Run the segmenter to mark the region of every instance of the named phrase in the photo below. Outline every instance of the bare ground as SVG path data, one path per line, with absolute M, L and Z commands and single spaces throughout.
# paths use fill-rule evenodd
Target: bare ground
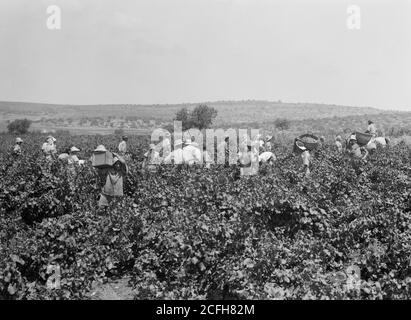
M 100 283 L 95 283 L 92 288 L 91 292 L 89 294 L 89 298 L 92 300 L 133 300 L 135 294 L 132 288 L 128 284 L 130 278 L 126 277 L 121 279 L 102 284 Z

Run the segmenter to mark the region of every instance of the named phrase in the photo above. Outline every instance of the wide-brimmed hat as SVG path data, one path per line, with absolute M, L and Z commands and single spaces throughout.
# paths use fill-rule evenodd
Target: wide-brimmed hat
M 52 140 L 54 143 L 56 140 L 53 136 L 49 135 L 48 137 L 47 135 L 46 142 L 48 140 Z
M 295 142 L 295 144 L 300 150 L 304 151 L 306 150 L 306 146 L 305 148 L 304 143 L 298 140 Z
M 351 135 L 349 139 L 349 141 L 354 140 L 352 141 L 357 141 L 356 135 Z
M 104 145 L 100 145 L 93 151 L 96 152 L 106 152 L 108 151 L 105 147 Z
M 21 138 L 17 137 L 16 139 L 16 143 L 23 143 L 23 140 Z
M 78 147 L 72 146 L 70 149 L 71 152 L 78 152 L 81 150 L 77 148 Z
M 339 135 L 337 136 L 336 137 L 336 141 L 342 141 L 342 137 Z
M 122 135 L 122 139 L 124 140 L 128 139 L 128 136 L 126 135 Z
M 270 141 L 273 137 L 272 135 L 267 135 L 266 137 L 266 141 Z

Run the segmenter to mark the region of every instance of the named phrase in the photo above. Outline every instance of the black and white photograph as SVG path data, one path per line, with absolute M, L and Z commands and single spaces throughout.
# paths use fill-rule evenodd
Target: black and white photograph
M 149 301 L 149 314 L 158 319 L 237 316 L 247 318 L 261 314 L 258 302 L 278 303 L 287 300 L 411 300 L 411 0 L 0 0 L 0 300 L 106 300 Z

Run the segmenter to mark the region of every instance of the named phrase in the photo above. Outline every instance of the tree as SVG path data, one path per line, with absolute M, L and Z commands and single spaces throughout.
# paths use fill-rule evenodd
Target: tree
M 200 130 L 208 128 L 212 125 L 213 120 L 217 117 L 217 110 L 212 107 L 208 107 L 208 106 L 204 104 L 198 106 L 190 113 L 187 108 L 182 108 L 177 112 L 174 120 L 181 121 L 182 123 L 182 128 L 184 131 L 191 128 L 197 128 Z
M 190 114 L 187 108 L 183 108 L 178 111 L 177 112 L 174 120 L 183 122 L 182 123 L 182 130 L 184 130 L 184 131 L 190 128 Z
M 288 119 L 282 118 L 277 118 L 274 123 L 275 127 L 279 129 L 280 130 L 286 130 L 290 128 L 290 121 Z
M 16 119 L 8 124 L 7 128 L 10 133 L 14 133 L 23 134 L 27 133 L 32 121 L 31 121 L 27 119 Z
M 191 127 L 194 127 L 199 129 L 200 130 L 209 128 L 212 124 L 213 120 L 216 118 L 217 114 L 217 110 L 212 107 L 208 107 L 207 105 L 199 105 L 192 111 L 191 116 Z

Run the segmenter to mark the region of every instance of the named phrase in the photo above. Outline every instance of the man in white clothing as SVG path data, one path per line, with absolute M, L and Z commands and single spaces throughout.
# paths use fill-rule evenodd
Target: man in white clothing
M 188 141 L 183 149 L 183 159 L 186 164 L 190 165 L 202 163 L 202 155 L 197 143 L 196 142 L 192 142 Z
M 183 150 L 182 148 L 183 142 L 181 139 L 177 139 L 174 143 L 174 150 L 167 155 L 164 160 L 164 163 L 167 164 L 182 164 L 183 162 Z
M 119 144 L 118 149 L 120 155 L 124 157 L 127 151 L 127 145 L 128 137 L 125 135 L 122 136 L 122 140 Z
M 366 133 L 372 134 L 375 138 L 376 137 L 377 131 L 376 125 L 372 122 L 374 121 L 369 120 L 368 123 L 368 127 Z
M 46 141 L 42 146 L 42 150 L 46 157 L 46 159 L 50 160 L 54 157 L 57 152 L 56 146 L 55 144 L 56 140 L 54 137 L 50 136 L 49 135 L 46 139 Z

